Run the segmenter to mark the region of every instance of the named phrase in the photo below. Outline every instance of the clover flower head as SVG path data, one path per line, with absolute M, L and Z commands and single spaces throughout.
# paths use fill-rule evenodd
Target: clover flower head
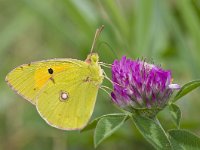
M 121 60 L 115 60 L 112 65 L 112 72 L 113 90 L 111 94 L 112 100 L 113 102 L 122 108 L 131 107 L 136 109 L 139 108 L 145 108 L 149 109 L 156 108 L 163 108 L 167 103 L 174 90 L 181 88 L 178 84 L 172 84 L 171 71 L 167 70 L 163 70 L 162 68 L 157 66 L 153 64 L 150 64 L 142 60 L 135 60 L 127 59 L 124 55 Z

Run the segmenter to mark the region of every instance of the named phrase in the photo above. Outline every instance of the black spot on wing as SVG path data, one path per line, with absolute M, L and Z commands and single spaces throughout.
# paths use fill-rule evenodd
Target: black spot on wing
M 53 69 L 51 68 L 49 68 L 48 71 L 49 74 L 53 74 Z

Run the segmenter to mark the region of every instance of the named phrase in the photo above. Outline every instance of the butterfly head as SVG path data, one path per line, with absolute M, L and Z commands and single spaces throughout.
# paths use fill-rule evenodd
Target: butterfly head
M 86 61 L 88 63 L 92 65 L 93 64 L 98 64 L 99 58 L 98 54 L 96 53 L 92 53 L 88 55 Z

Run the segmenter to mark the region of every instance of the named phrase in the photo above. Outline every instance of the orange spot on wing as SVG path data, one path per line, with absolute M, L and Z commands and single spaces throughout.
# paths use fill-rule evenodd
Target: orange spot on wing
M 52 66 L 50 67 L 44 67 L 36 69 L 34 77 L 35 83 L 35 88 L 40 89 L 45 85 L 50 78 L 54 76 L 54 74 L 61 72 L 64 70 L 66 70 L 66 66 Z M 53 74 L 49 74 L 48 71 L 49 68 L 52 68 L 53 70 Z
M 35 80 L 35 88 L 40 89 L 41 89 L 42 86 L 45 85 L 45 84 L 49 79 L 51 76 L 49 73 L 48 75 L 47 68 L 40 68 L 36 70 L 34 78 Z

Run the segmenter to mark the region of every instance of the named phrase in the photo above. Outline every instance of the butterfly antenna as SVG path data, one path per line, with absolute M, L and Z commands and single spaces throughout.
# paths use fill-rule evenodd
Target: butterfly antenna
M 97 29 L 94 37 L 91 49 L 90 53 L 91 55 L 94 50 L 96 43 L 97 40 L 100 34 L 104 28 L 104 25 L 101 26 L 101 27 Z

